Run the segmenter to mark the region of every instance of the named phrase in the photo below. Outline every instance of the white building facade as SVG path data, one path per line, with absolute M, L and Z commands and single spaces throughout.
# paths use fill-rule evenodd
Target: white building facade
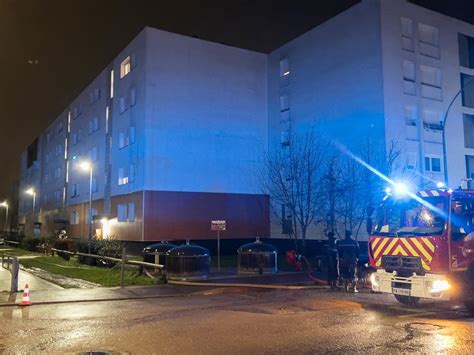
M 474 81 L 474 26 L 401 0 L 365 0 L 268 54 L 257 53 L 148 28 L 141 32 L 56 120 L 22 156 L 21 191 L 33 186 L 37 191 L 36 219 L 40 221 L 42 233 L 50 233 L 55 220 L 68 220 L 72 236 L 87 235 L 88 225 L 89 180 L 87 174 L 79 171 L 74 156 L 87 159 L 93 162 L 92 196 L 95 216 L 105 216 L 111 222 L 101 229 L 101 223 L 94 223 L 94 230 L 126 240 L 195 239 L 213 237 L 208 230 L 211 218 L 234 221 L 234 230 L 229 230 L 229 237 L 269 236 L 270 232 L 268 197 L 261 194 L 253 179 L 258 170 L 258 152 L 271 147 L 284 147 L 290 130 L 302 131 L 314 126 L 328 138 L 342 143 L 354 151 L 369 139 L 384 155 L 394 143 L 401 149 L 398 175 L 414 176 L 418 185 L 423 186 L 445 180 L 443 149 L 443 128 L 446 136 L 447 168 L 450 186 L 457 187 L 462 179 L 474 177 Z M 25 225 L 32 224 L 32 196 L 20 194 L 20 215 Z M 280 237 L 282 232 L 272 228 L 271 237 Z

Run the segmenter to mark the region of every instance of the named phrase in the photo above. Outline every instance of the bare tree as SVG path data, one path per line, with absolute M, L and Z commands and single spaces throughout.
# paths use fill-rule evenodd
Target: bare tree
M 277 147 L 266 155 L 259 178 L 262 189 L 271 196 L 271 207 L 276 219 L 283 226 L 288 220 L 291 225 L 290 236 L 296 240 L 301 239 L 302 252 L 305 253 L 307 229 L 311 225 L 320 211 L 321 203 L 321 196 L 319 192 L 319 186 L 323 173 L 323 161 L 326 149 L 326 145 L 323 140 L 316 137 L 316 131 L 312 129 L 300 134 L 291 133 L 282 146 Z M 283 216 L 282 209 L 287 211 L 287 216 Z

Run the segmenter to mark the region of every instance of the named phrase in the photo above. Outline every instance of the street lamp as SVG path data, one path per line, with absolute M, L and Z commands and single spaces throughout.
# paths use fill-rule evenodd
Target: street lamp
M 33 198 L 33 204 L 32 208 L 33 216 L 33 232 L 34 234 L 35 218 L 35 210 L 36 196 L 36 192 L 34 188 L 30 188 L 25 191 L 26 193 L 27 194 L 32 196 Z
M 92 191 L 93 169 L 93 164 L 89 161 L 82 161 L 79 165 L 80 168 L 84 171 L 89 171 L 89 224 L 88 245 L 88 254 L 91 254 L 92 229 Z
M 450 102 L 443 118 L 442 125 L 442 139 L 443 159 L 443 163 L 445 182 L 445 186 L 449 186 L 448 176 L 447 163 L 446 140 L 445 133 L 446 129 L 446 125 L 448 117 L 448 114 L 452 106 L 457 98 L 464 90 L 468 85 L 474 82 L 474 79 L 470 79 L 472 80 L 467 81 L 456 94 Z
M 7 202 L 8 201 L 3 201 L 5 202 L 0 203 L 0 207 L 1 206 L 6 208 L 5 223 L 4 230 L 6 232 L 8 232 L 7 225 L 8 227 L 8 213 L 9 209 L 8 211 L 9 206 Z

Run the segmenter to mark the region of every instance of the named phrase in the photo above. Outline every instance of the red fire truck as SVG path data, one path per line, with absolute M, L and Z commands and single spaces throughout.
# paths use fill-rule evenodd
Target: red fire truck
M 373 291 L 393 294 L 400 303 L 411 306 L 416 306 L 421 298 L 436 299 L 455 299 L 462 300 L 470 313 L 474 315 L 474 190 L 458 190 L 439 189 L 421 191 L 414 195 L 405 190 L 400 194 L 388 192 L 372 220 L 373 211 L 368 211 L 368 228 L 371 232 L 368 249 L 370 265 L 377 270 L 370 276 Z

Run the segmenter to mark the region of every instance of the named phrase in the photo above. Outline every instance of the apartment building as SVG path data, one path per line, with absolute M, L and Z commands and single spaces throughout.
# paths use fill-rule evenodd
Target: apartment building
M 139 241 L 212 238 L 211 220 L 222 219 L 229 221 L 226 233 L 237 238 L 268 236 L 268 197 L 258 193 L 259 188 L 251 182 L 258 166 L 255 151 L 267 145 L 267 92 L 266 55 L 149 28 L 145 28 L 58 117 L 22 155 L 20 191 L 20 221 L 29 232 L 33 227 L 33 215 L 42 234 L 49 235 L 66 224 L 70 236 L 87 236 L 90 228 L 89 199 L 92 198 L 92 232 L 100 236 L 113 236 L 124 240 Z M 90 163 L 93 171 L 80 169 L 84 162 Z M 24 192 L 33 188 L 34 196 Z
M 34 185 L 38 191 L 37 219 L 41 218 L 43 233 L 48 220 L 58 214 L 68 221 L 72 235 L 85 235 L 88 227 L 88 177 L 78 170 L 73 156 L 86 157 L 93 162 L 93 214 L 107 217 L 107 234 L 126 240 L 194 239 L 210 238 L 209 223 L 212 218 L 233 221 L 228 232 L 229 237 L 282 236 L 280 227 L 270 228 L 268 197 L 260 194 L 253 178 L 257 170 L 257 152 L 267 148 L 286 149 L 290 130 L 302 131 L 314 126 L 327 138 L 344 144 L 355 153 L 368 141 L 383 155 L 395 144 L 401 152 L 394 178 L 410 177 L 415 185 L 426 186 L 449 178 L 449 185 L 456 188 L 463 179 L 474 177 L 474 26 L 402 0 L 364 0 L 267 55 L 146 28 L 57 119 L 22 156 L 22 190 Z M 21 194 L 20 216 L 32 218 L 32 196 Z M 445 138 L 447 170 L 443 156 L 443 130 Z

